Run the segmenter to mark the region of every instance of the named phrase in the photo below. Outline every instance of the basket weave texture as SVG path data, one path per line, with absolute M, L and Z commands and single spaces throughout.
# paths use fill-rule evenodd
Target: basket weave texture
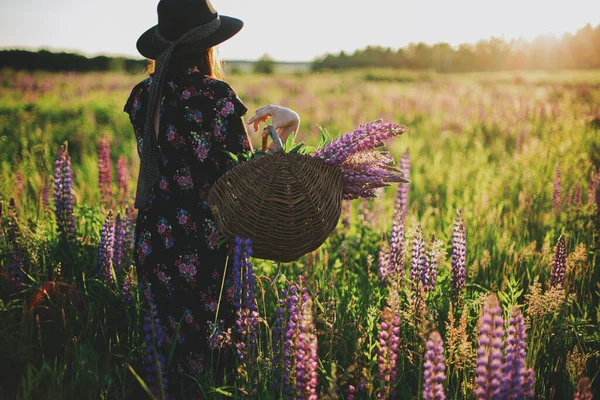
M 316 249 L 325 241 L 335 228 L 340 217 L 343 197 L 343 184 L 342 173 L 338 167 L 325 164 L 323 160 L 306 155 L 278 152 L 271 155 L 264 155 L 238 165 L 219 178 L 212 187 L 208 198 L 209 204 L 220 232 L 227 238 L 241 237 L 252 239 L 253 257 L 283 262 L 295 261 L 303 255 Z

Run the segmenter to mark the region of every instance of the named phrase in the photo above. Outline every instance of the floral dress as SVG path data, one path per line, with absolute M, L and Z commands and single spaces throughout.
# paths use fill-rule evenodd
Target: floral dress
M 251 149 L 242 116 L 248 112 L 228 83 L 205 76 L 196 68 L 168 75 L 162 93 L 160 112 L 160 126 L 157 144 L 160 156 L 160 179 L 152 189 L 148 207 L 139 210 L 135 232 L 135 257 L 142 294 L 146 301 L 152 298 L 157 307 L 165 335 L 163 350 L 172 339 L 177 341 L 170 369 L 186 375 L 198 376 L 210 368 L 216 368 L 213 360 L 226 358 L 231 351 L 231 331 L 233 322 L 232 299 L 233 289 L 229 278 L 222 282 L 227 253 L 227 246 L 219 246 L 222 239 L 209 209 L 207 197 L 212 184 L 233 165 L 223 150 L 235 153 Z M 153 75 L 135 86 L 125 106 L 134 129 L 140 156 L 144 145 L 142 138 L 149 86 Z M 216 325 L 215 319 L 222 283 L 224 288 Z

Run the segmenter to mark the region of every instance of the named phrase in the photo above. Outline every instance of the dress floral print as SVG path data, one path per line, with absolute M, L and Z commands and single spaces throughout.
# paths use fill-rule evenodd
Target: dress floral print
M 160 110 L 160 125 L 157 145 L 160 158 L 159 166 L 160 178 L 152 189 L 148 207 L 139 210 L 135 232 L 135 255 L 140 284 L 145 297 L 152 297 L 157 306 L 165 334 L 165 340 L 177 343 L 169 369 L 174 373 L 195 376 L 213 368 L 206 360 L 223 359 L 227 356 L 211 357 L 211 352 L 224 350 L 230 353 L 233 318 L 230 278 L 222 276 L 225 266 L 227 252 L 208 206 L 207 198 L 211 185 L 233 165 L 223 150 L 238 153 L 250 148 L 243 118 L 247 110 L 227 83 L 205 76 L 195 68 L 184 72 L 169 74 L 162 94 Z M 153 79 L 152 75 L 135 86 L 125 106 L 135 132 L 139 155 L 145 150 L 142 136 L 149 86 Z M 222 285 L 223 291 L 220 306 L 218 301 Z M 214 318 L 218 307 L 218 319 Z

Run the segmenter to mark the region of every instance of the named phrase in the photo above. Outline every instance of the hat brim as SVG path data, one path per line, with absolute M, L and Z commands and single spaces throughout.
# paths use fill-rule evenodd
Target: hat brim
M 241 30 L 243 26 L 243 22 L 238 19 L 221 15 L 221 23 L 218 29 L 208 37 L 200 41 L 183 45 L 175 51 L 179 55 L 189 54 L 198 51 L 210 48 L 231 38 Z M 155 32 L 158 28 L 157 24 L 142 34 L 138 40 L 136 45 L 138 50 L 141 55 L 149 59 L 156 60 L 165 48 L 165 45 L 155 40 L 154 39 Z

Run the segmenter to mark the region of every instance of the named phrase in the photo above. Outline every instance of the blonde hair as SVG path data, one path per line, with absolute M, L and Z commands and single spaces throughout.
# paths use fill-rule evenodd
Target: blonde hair
M 174 70 L 185 70 L 189 68 L 197 68 L 204 74 L 212 78 L 222 80 L 224 77 L 224 71 L 223 64 L 218 54 L 218 49 L 216 45 L 211 48 L 198 52 L 171 60 L 171 64 L 169 65 L 169 69 Z M 154 73 L 155 68 L 155 60 L 149 60 L 147 71 L 148 74 Z

